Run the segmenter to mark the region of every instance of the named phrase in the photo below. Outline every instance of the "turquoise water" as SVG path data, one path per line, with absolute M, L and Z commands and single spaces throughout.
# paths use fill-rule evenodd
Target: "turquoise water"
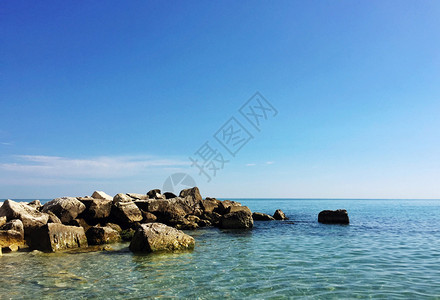
M 128 244 L 119 244 L 114 246 L 115 251 L 75 254 L 58 253 L 54 254 L 15 253 L 1 257 L 0 299 L 17 298 L 103 298 L 112 299 L 154 297 L 167 298 L 298 298 L 399 298 L 403 299 L 440 298 L 440 201 L 436 200 L 260 200 L 238 199 L 253 210 L 272 214 L 279 207 L 294 221 L 255 222 L 253 231 L 229 231 L 213 228 L 187 232 L 196 238 L 196 249 L 189 253 L 136 256 L 127 250 Z M 351 222 L 350 226 L 332 225 L 317 224 L 317 215 L 321 210 L 343 208 L 348 210 Z

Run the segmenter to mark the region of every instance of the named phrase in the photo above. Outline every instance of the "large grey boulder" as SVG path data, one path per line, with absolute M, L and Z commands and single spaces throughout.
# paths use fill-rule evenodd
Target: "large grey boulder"
M 115 204 L 115 205 L 122 202 L 123 203 L 128 203 L 133 201 L 133 198 L 132 198 L 126 194 L 119 193 L 113 197 L 113 204 Z
M 201 201 L 202 199 L 202 197 L 198 188 L 199 187 L 192 187 L 194 188 L 186 189 L 182 190 L 179 195 L 179 197 L 184 198 L 188 197 L 192 197 L 195 201 Z
M 195 240 L 190 236 L 172 227 L 159 223 L 151 223 L 147 224 L 143 224 L 137 229 L 130 245 L 130 250 L 133 252 L 145 252 L 172 251 L 193 249 L 195 245 Z
M 288 219 L 284 213 L 281 209 L 277 209 L 274 214 L 273 217 L 276 220 L 288 220 Z
M 349 224 L 349 219 L 347 211 L 344 209 L 340 209 L 336 210 L 325 210 L 320 212 L 318 216 L 318 222 L 326 224 Z
M 159 189 L 152 189 L 154 190 L 150 190 L 147 194 L 147 195 L 149 198 L 150 199 L 165 199 L 165 195 L 164 197 L 161 193 L 161 190 Z
M 33 250 L 38 250 L 46 252 L 53 252 L 61 250 L 84 247 L 88 247 L 87 239 L 83 228 L 81 227 L 69 226 L 61 224 L 53 223 L 48 223 L 48 224 L 33 231 L 28 241 L 29 247 Z
M 111 222 L 119 225 L 125 228 L 133 225 L 134 223 L 142 221 L 143 217 L 141 211 L 136 204 L 132 201 L 128 202 L 118 202 L 112 206 L 111 215 Z
M 251 211 L 246 207 L 236 207 L 232 206 L 228 208 L 229 212 L 222 216 L 220 220 L 220 225 L 219 223 L 220 228 L 231 229 L 249 229 L 253 227 L 253 220 Z
M 35 201 L 31 201 L 31 202 L 27 204 L 30 206 L 36 209 L 37 210 L 41 210 L 42 206 L 42 205 L 40 201 L 41 200 L 33 200 Z
M 75 197 L 63 197 L 61 198 L 57 198 L 44 204 L 42 208 L 42 212 L 52 212 L 60 219 L 62 223 L 68 223 L 73 220 L 86 209 L 85 205 Z
M 149 198 L 149 196 L 144 194 L 131 193 L 127 193 L 126 195 L 134 199 L 135 200 L 148 200 Z
M 26 232 L 34 228 L 37 228 L 43 226 L 47 223 L 49 219 L 49 215 L 38 211 L 34 208 L 28 205 L 23 203 L 19 203 L 12 200 L 6 200 L 0 208 L 0 217 L 5 217 L 9 220 L 18 219 L 22 221 L 25 232 L 27 234 Z
M 110 215 L 113 202 L 112 200 L 104 199 L 98 199 L 90 198 L 86 199 L 84 198 L 79 199 L 86 207 L 82 214 L 83 218 L 89 221 L 95 221 L 95 223 L 99 222 L 100 220 L 108 218 Z
M 20 248 L 25 247 L 24 233 L 24 229 L 22 221 L 17 219 L 15 219 L 8 222 L 0 227 L 0 249 L 3 248 L 4 252 L 16 251 Z
M 234 207 L 238 207 L 241 206 L 241 203 L 234 201 L 228 200 L 224 200 L 222 201 L 218 201 L 218 207 L 214 209 L 214 212 L 216 212 L 222 215 L 227 213 L 227 209 L 232 206 Z
M 90 228 L 89 228 L 86 233 L 87 240 L 89 245 L 97 245 L 115 243 L 120 241 L 121 239 L 120 235 L 118 231 L 110 227 L 107 227 L 95 226 Z
M 96 199 L 107 200 L 113 200 L 113 197 L 109 195 L 102 191 L 96 191 L 92 194 L 92 198 Z
M 253 220 L 258 221 L 269 221 L 276 220 L 273 217 L 267 214 L 256 212 L 255 212 L 252 214 Z
M 136 205 L 143 211 L 152 213 L 157 217 L 157 221 L 169 225 L 174 226 L 177 224 L 181 223 L 183 219 L 186 215 L 191 213 L 194 209 L 186 204 L 183 199 L 178 198 L 174 199 L 164 200 L 153 199 L 142 201 L 135 201 Z

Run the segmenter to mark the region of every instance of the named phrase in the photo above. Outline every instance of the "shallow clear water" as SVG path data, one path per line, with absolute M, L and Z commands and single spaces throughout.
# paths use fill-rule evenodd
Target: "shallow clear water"
M 272 214 L 276 208 L 281 208 L 293 221 L 256 222 L 253 231 L 226 231 L 213 228 L 187 232 L 196 238 L 196 249 L 189 253 L 137 256 L 127 251 L 128 243 L 112 246 L 116 251 L 75 254 L 58 253 L 52 254 L 14 253 L 1 256 L 0 298 L 65 298 L 136 298 L 151 297 L 174 298 L 288 298 L 296 297 L 325 298 L 398 298 L 406 299 L 423 298 L 440 298 L 440 201 L 436 200 L 258 200 L 240 199 L 239 201 L 256 211 Z M 324 225 L 317 223 L 317 215 L 321 210 L 343 208 L 348 210 L 351 224 L 347 226 L 335 225 Z

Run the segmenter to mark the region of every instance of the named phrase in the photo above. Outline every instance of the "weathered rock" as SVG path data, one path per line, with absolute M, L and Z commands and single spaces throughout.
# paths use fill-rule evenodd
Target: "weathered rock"
M 349 219 L 347 211 L 344 209 L 340 209 L 336 210 L 325 210 L 320 212 L 318 216 L 318 222 L 326 224 L 349 224 Z
M 135 223 L 142 221 L 143 217 L 141 212 L 135 203 L 131 201 L 132 202 L 119 202 L 112 206 L 111 215 L 111 221 L 123 227 L 129 227 Z
M 22 221 L 24 227 L 25 233 L 30 229 L 37 228 L 43 226 L 47 223 L 49 219 L 49 215 L 42 213 L 38 211 L 34 208 L 28 205 L 23 203 L 19 203 L 11 200 L 6 200 L 0 208 L 0 217 L 5 216 L 9 220 L 18 219 Z
M 176 229 L 160 223 L 151 223 L 147 224 L 141 224 L 137 230 L 130 245 L 130 250 L 133 252 L 142 252 L 172 251 L 193 249 L 195 245 L 195 240 L 190 236 Z
M 73 226 L 79 227 L 83 227 L 85 232 L 91 227 L 93 227 L 89 224 L 88 224 L 86 220 L 82 218 L 78 218 L 71 221 L 70 221 L 68 225 Z
M 112 201 L 113 199 L 114 198 L 102 191 L 96 191 L 92 194 L 92 198 L 97 199 L 106 200 L 110 200 Z
M 20 248 L 24 247 L 25 243 L 24 236 L 24 229 L 22 221 L 17 219 L 15 219 L 8 222 L 1 227 L 0 232 L 0 248 L 3 248 L 3 252 L 9 252 L 16 251 Z
M 37 210 L 41 210 L 42 206 L 41 202 L 39 201 L 41 200 L 35 200 L 27 204 L 30 206 L 36 209 Z
M 220 201 L 219 200 L 211 199 L 207 199 L 205 200 L 201 200 L 201 206 L 204 212 L 207 213 L 211 213 L 216 209 L 217 209 L 220 203 Z
M 255 212 L 252 214 L 253 220 L 258 221 L 267 221 L 276 220 L 273 217 L 267 214 L 256 212 Z
M 88 246 L 84 228 L 80 227 L 70 226 L 54 223 L 48 223 L 48 224 L 33 231 L 28 242 L 31 249 L 33 249 L 48 252 L 53 252 L 61 250 L 75 248 L 84 247 Z
M 178 196 L 171 192 L 165 192 L 164 194 L 163 192 L 163 197 L 164 195 L 165 199 L 170 199 L 175 198 Z
M 49 216 L 48 223 L 61 223 L 59 224 L 63 223 L 61 221 L 53 212 L 49 211 L 46 214 Z
M 127 193 L 128 196 L 136 200 L 148 200 L 149 198 L 149 196 L 148 195 L 133 193 Z
M 5 223 L 6 225 L 7 220 L 6 216 L 2 216 L 4 217 L 0 217 L 0 227 L 2 227 Z
M 89 245 L 97 245 L 115 243 L 120 241 L 121 239 L 120 234 L 114 229 L 110 227 L 107 227 L 95 226 L 90 228 L 89 228 L 86 233 L 87 240 Z
M 223 201 L 218 201 L 218 207 L 214 209 L 214 211 L 222 215 L 227 213 L 227 209 L 231 206 L 237 207 L 242 205 L 241 204 L 241 203 L 234 201 L 229 200 L 225 200 Z
M 115 230 L 119 233 L 123 232 L 122 231 L 121 227 L 119 225 L 112 223 L 107 223 L 106 222 L 105 227 L 109 227 Z
M 143 216 L 143 218 L 142 222 L 145 223 L 149 223 L 156 222 L 157 218 L 155 215 L 149 212 L 141 211 Z
M 193 208 L 186 205 L 186 204 L 182 199 L 176 198 L 177 199 L 162 200 L 154 199 L 143 201 L 136 201 L 135 203 L 144 211 L 152 213 L 157 217 L 157 221 L 173 226 L 177 224 L 182 223 L 182 221 L 185 216 L 193 211 Z
M 165 197 L 161 194 L 161 190 L 159 189 L 152 189 L 154 190 L 150 190 L 147 194 L 150 199 L 164 199 Z
M 213 213 L 204 213 L 202 216 L 203 220 L 205 220 L 210 223 L 210 224 L 206 226 L 211 226 L 211 225 L 215 226 L 219 226 L 220 225 L 220 221 L 222 217 L 223 216 L 215 212 L 211 212 Z
M 116 204 L 121 202 L 124 203 L 128 203 L 133 201 L 133 199 L 127 195 L 125 194 L 120 193 L 116 195 L 115 195 L 112 201 L 113 201 L 113 204 Z
M 180 192 L 179 197 L 184 198 L 188 197 L 188 196 L 193 198 L 196 201 L 201 201 L 202 199 L 202 197 L 198 188 L 199 187 L 194 187 L 190 189 L 185 189 Z
M 288 219 L 285 215 L 283 211 L 279 209 L 277 209 L 274 214 L 273 217 L 276 220 L 288 220 Z
M 134 237 L 135 231 L 133 228 L 127 228 L 129 229 L 122 230 L 120 233 L 121 237 L 123 241 L 132 241 L 133 237 Z
M 60 198 L 57 198 L 44 204 L 42 208 L 42 212 L 46 212 L 51 211 L 60 219 L 62 223 L 67 223 L 74 219 L 86 209 L 85 205 L 75 197 L 64 197 Z
M 250 209 L 246 206 L 229 206 L 226 210 L 226 214 L 241 211 L 243 211 L 251 215 L 252 217 L 252 213 Z
M 226 214 L 221 217 L 219 226 L 222 228 L 235 229 L 248 229 L 253 227 L 253 223 L 252 214 L 248 208 L 246 207 L 248 209 L 235 210 Z
M 103 219 L 107 219 L 110 215 L 113 202 L 112 200 L 102 199 L 81 199 L 80 201 L 84 204 L 86 208 L 83 212 L 81 216 L 85 219 L 92 223 L 96 223 Z

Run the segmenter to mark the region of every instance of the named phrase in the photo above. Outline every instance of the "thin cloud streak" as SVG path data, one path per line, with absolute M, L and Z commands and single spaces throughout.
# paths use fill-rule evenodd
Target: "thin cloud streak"
M 186 166 L 190 163 L 186 161 L 173 159 L 160 158 L 149 156 L 104 156 L 88 158 L 73 158 L 54 156 L 28 155 L 16 155 L 12 157 L 14 162 L 0 163 L 1 178 L 7 179 L 10 176 L 16 175 L 22 178 L 67 178 L 71 179 L 104 178 L 120 178 L 133 176 L 149 170 L 156 170 L 159 168 L 176 168 Z

